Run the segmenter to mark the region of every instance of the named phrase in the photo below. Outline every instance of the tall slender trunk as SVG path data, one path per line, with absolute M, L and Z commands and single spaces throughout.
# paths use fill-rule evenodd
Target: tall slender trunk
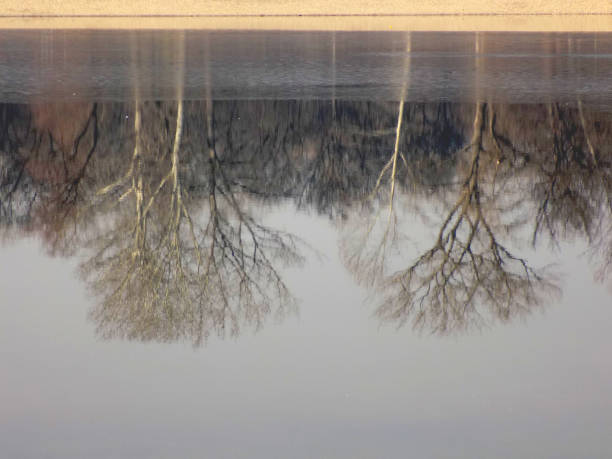
M 396 132 L 394 146 L 392 167 L 391 176 L 390 200 L 389 207 L 390 205 L 389 219 L 391 215 L 395 190 L 397 170 L 397 163 L 400 152 L 399 148 L 401 139 L 401 132 L 403 119 L 404 105 L 410 87 L 411 43 L 411 33 L 407 31 L 406 38 L 406 43 L 402 79 L 402 85 L 400 93 L 400 99 L 398 109 L 398 115 L 396 127 Z

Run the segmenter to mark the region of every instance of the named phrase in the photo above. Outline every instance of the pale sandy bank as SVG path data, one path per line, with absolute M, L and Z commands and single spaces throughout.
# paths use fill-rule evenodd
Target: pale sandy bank
M 0 5 L 0 28 L 151 28 L 262 29 L 333 30 L 469 30 L 548 31 L 612 31 L 612 1 L 604 0 L 362 0 L 171 0 L 3 0 Z M 141 16 L 136 18 L 125 16 Z
M 426 14 L 603 14 L 612 14 L 612 2 L 608 0 L 419 0 L 227 0 L 53 0 L 4 0 L 0 9 L 0 15 L 297 15 L 301 14 L 340 15 L 362 14 L 366 15 L 399 14 L 405 15 Z

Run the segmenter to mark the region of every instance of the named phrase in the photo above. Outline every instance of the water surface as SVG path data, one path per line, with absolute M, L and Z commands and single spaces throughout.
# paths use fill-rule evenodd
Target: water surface
M 0 57 L 0 230 L 3 237 L 0 294 L 1 445 L 8 457 L 531 457 L 607 457 L 612 403 L 608 360 L 612 250 L 612 127 L 609 35 L 536 34 L 91 32 L 4 32 Z
M 71 100 L 122 100 L 132 97 L 136 80 L 144 99 L 176 99 L 176 74 L 182 72 L 183 98 L 199 100 L 209 95 L 216 99 L 323 99 L 398 100 L 403 97 L 414 102 L 459 101 L 469 102 L 482 93 L 496 101 L 533 102 L 560 101 L 574 103 L 576 96 L 583 97 L 583 102 L 610 108 L 610 76 L 612 69 L 612 34 L 564 33 L 463 33 L 385 32 L 165 31 L 0 31 L 0 98 L 5 101 L 23 102 L 32 98 Z

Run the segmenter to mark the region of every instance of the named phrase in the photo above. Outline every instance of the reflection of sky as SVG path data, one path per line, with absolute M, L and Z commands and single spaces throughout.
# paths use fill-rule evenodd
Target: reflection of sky
M 74 272 L 76 262 L 42 257 L 35 242 L 26 240 L 3 248 L 0 269 L 0 407 L 0 444 L 5 457 L 99 458 L 132 457 L 327 457 L 331 458 L 380 457 L 555 457 L 608 457 L 608 436 L 612 422 L 612 369 L 609 362 L 611 303 L 605 288 L 592 282 L 592 269 L 577 246 L 560 253 L 561 270 L 565 272 L 563 300 L 525 319 L 467 336 L 443 338 L 415 334 L 408 328 L 379 327 L 365 298 L 365 292 L 356 286 L 338 260 L 337 233 L 327 219 L 278 211 L 270 219 L 312 242 L 326 257 L 287 272 L 288 283 L 301 302 L 299 318 L 287 318 L 283 324 L 270 324 L 255 334 L 249 331 L 234 340 L 211 339 L 206 347 L 194 351 L 188 344 L 166 345 L 116 341 L 102 342 L 94 337 L 94 325 L 85 319 L 91 304 Z M 535 265 L 547 262 L 551 255 L 538 256 Z

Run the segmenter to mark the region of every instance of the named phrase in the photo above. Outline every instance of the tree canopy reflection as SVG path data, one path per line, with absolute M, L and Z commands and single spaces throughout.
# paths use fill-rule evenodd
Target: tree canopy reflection
M 393 172 L 389 178 L 388 219 L 380 237 L 383 242 L 374 244 L 374 254 L 364 254 L 369 241 L 362 240 L 346 254 L 347 266 L 362 280 L 366 279 L 382 293 L 384 299 L 376 313 L 381 319 L 402 325 L 410 320 L 417 329 L 425 329 L 441 334 L 469 329 L 496 319 L 506 322 L 541 305 L 547 294 L 555 290 L 553 278 L 531 267 L 528 260 L 513 253 L 500 239 L 499 231 L 508 234 L 522 224 L 520 202 L 510 188 L 517 182 L 504 180 L 509 172 L 516 173 L 522 168 L 523 158 L 512 148 L 505 149 L 501 147 L 494 129 L 494 109 L 483 101 L 475 105 L 472 131 L 468 144 L 456 153 L 457 185 L 449 186 L 450 199 L 445 200 L 443 215 L 431 247 L 418 255 L 408 267 L 389 273 L 385 266 L 388 248 L 393 244 L 397 221 L 394 215 L 394 189 L 399 176 Z M 371 223 L 366 237 L 372 237 Z M 409 161 L 404 161 L 405 168 L 410 169 Z M 414 171 L 406 176 L 413 177 Z
M 541 307 L 558 291 L 553 272 L 532 265 L 529 246 L 556 245 L 567 239 L 583 239 L 590 245 L 596 277 L 609 283 L 612 259 L 610 134 L 612 115 L 576 104 L 505 105 L 482 98 L 471 104 L 433 104 L 333 101 L 194 101 L 150 102 L 135 97 L 131 103 L 99 103 L 0 105 L 0 149 L 1 153 L 0 220 L 4 237 L 37 233 L 51 254 L 81 257 L 80 274 L 99 300 L 89 313 L 102 336 L 164 341 L 187 340 L 200 345 L 210 334 L 237 335 L 243 327 L 261 327 L 270 316 L 281 316 L 296 309 L 295 301 L 283 279 L 281 267 L 302 262 L 299 239 L 262 223 L 259 207 L 292 201 L 296 208 L 325 215 L 342 228 L 341 253 L 347 269 L 379 295 L 376 313 L 381 320 L 438 333 L 464 332 L 495 321 L 507 322 Z M 424 225 L 432 236 L 428 244 L 417 234 Z
M 150 147 L 143 140 L 142 124 L 155 125 L 156 120 L 145 119 L 156 110 L 145 111 L 140 105 L 134 108 L 134 151 L 120 179 L 96 191 L 97 205 L 113 209 L 113 229 L 105 229 L 87 241 L 95 254 L 80 268 L 92 288 L 103 300 L 91 313 L 104 336 L 121 336 L 167 340 L 188 337 L 198 344 L 212 332 L 237 334 L 241 324 L 261 325 L 275 304 L 275 313 L 280 314 L 290 307 L 292 299 L 275 265 L 275 261 L 299 262 L 295 237 L 261 225 L 251 216 L 230 183 L 230 173 L 216 151 L 212 132 L 207 132 L 208 142 L 201 152 L 181 152 L 183 103 L 178 101 L 173 135 L 159 139 Z M 180 170 L 191 162 L 197 176 L 190 181 Z M 205 104 L 204 109 L 210 109 L 210 104 Z

